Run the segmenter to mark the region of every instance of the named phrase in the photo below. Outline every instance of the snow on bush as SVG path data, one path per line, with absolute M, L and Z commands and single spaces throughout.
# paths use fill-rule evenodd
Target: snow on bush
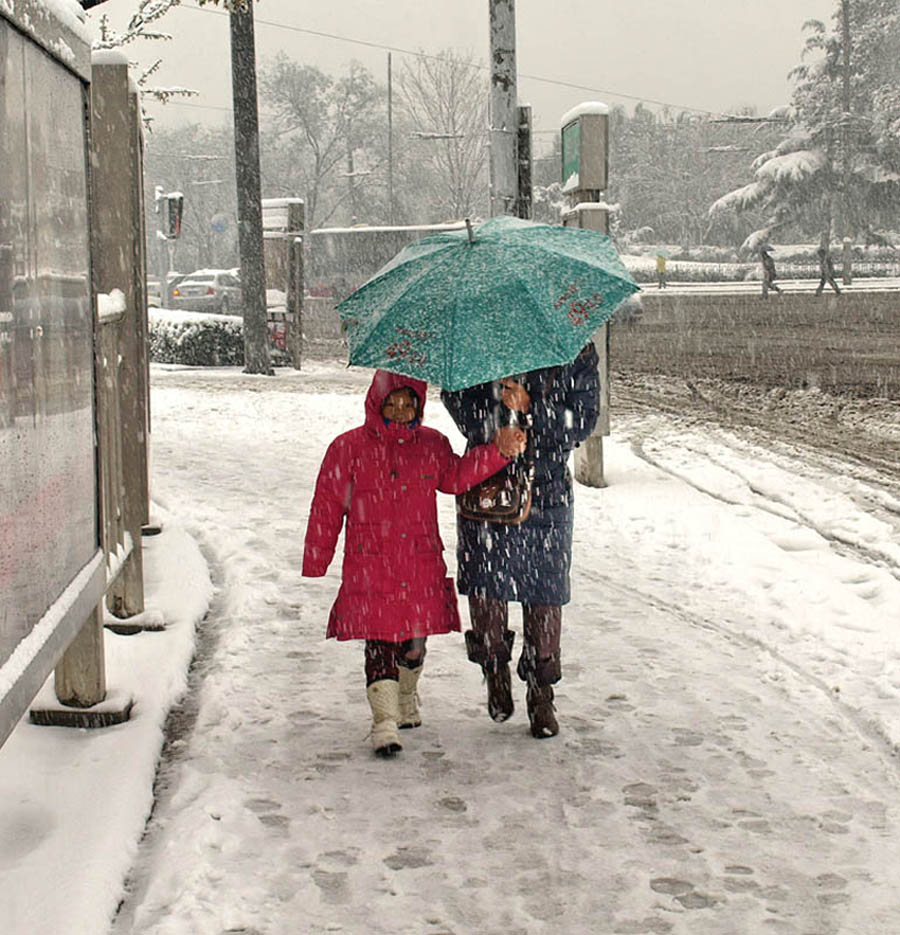
M 169 363 L 199 366 L 241 365 L 244 361 L 242 322 L 240 318 L 218 315 L 207 315 L 169 310 L 151 309 L 149 319 L 149 340 L 151 361 L 159 363 Z

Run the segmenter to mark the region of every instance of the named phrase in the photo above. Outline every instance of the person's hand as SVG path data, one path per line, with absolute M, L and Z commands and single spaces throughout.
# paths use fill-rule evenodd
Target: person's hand
M 506 426 L 498 429 L 495 434 L 493 441 L 501 453 L 508 458 L 512 458 L 524 452 L 526 445 L 526 436 L 523 430 L 515 426 Z
M 500 381 L 501 388 L 501 400 L 510 410 L 528 413 L 530 406 L 530 396 L 525 387 L 510 378 L 505 378 Z

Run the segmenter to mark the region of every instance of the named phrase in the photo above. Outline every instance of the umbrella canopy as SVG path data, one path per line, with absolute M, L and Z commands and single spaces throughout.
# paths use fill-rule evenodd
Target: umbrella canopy
M 594 231 L 540 224 L 506 216 L 495 218 L 472 230 L 441 232 L 412 243 L 338 306 L 349 338 L 351 364 L 374 367 L 412 376 L 451 390 L 542 367 L 571 362 L 591 336 L 638 287 L 625 268 L 608 236 Z

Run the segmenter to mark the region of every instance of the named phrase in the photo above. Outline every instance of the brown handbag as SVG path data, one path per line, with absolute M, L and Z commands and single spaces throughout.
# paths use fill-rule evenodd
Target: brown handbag
M 531 508 L 534 473 L 534 463 L 531 436 L 529 432 L 525 452 L 496 473 L 457 497 L 457 514 L 467 519 L 512 525 L 519 525 L 527 519 Z

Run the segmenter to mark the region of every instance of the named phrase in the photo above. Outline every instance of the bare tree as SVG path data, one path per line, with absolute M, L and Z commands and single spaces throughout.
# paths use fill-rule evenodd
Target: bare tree
M 470 57 L 461 57 L 450 50 L 435 56 L 420 56 L 412 63 L 404 63 L 397 80 L 400 98 L 411 122 L 413 134 L 419 141 L 415 150 L 418 159 L 432 167 L 432 183 L 428 188 L 434 203 L 433 208 L 445 218 L 460 218 L 487 211 L 487 175 L 488 83 L 485 68 Z
M 372 153 L 372 140 L 383 134 L 375 132 L 378 121 L 383 122 L 383 91 L 360 63 L 351 63 L 348 75 L 336 80 L 315 67 L 293 62 L 282 53 L 261 71 L 260 86 L 267 107 L 273 114 L 274 134 L 281 154 L 291 162 L 289 175 L 294 176 L 294 190 L 304 193 L 308 224 L 313 228 L 331 217 L 340 206 L 348 203 L 351 216 L 361 216 L 363 203 L 360 180 L 380 169 L 380 160 Z M 278 160 L 279 152 L 266 155 L 270 172 Z
M 159 31 L 156 25 L 169 11 L 180 4 L 182 0 L 140 0 L 123 31 L 116 31 L 110 25 L 108 16 L 104 13 L 99 20 L 100 37 L 93 44 L 94 50 L 107 50 L 121 48 L 137 40 L 165 41 L 172 38 L 171 34 Z M 161 65 L 163 59 L 157 59 L 148 67 L 141 71 L 136 80 L 141 92 L 142 99 L 151 98 L 161 103 L 167 103 L 171 98 L 196 96 L 198 92 L 184 87 L 162 87 L 149 85 L 148 81 Z M 142 117 L 148 128 L 152 120 L 145 112 Z

